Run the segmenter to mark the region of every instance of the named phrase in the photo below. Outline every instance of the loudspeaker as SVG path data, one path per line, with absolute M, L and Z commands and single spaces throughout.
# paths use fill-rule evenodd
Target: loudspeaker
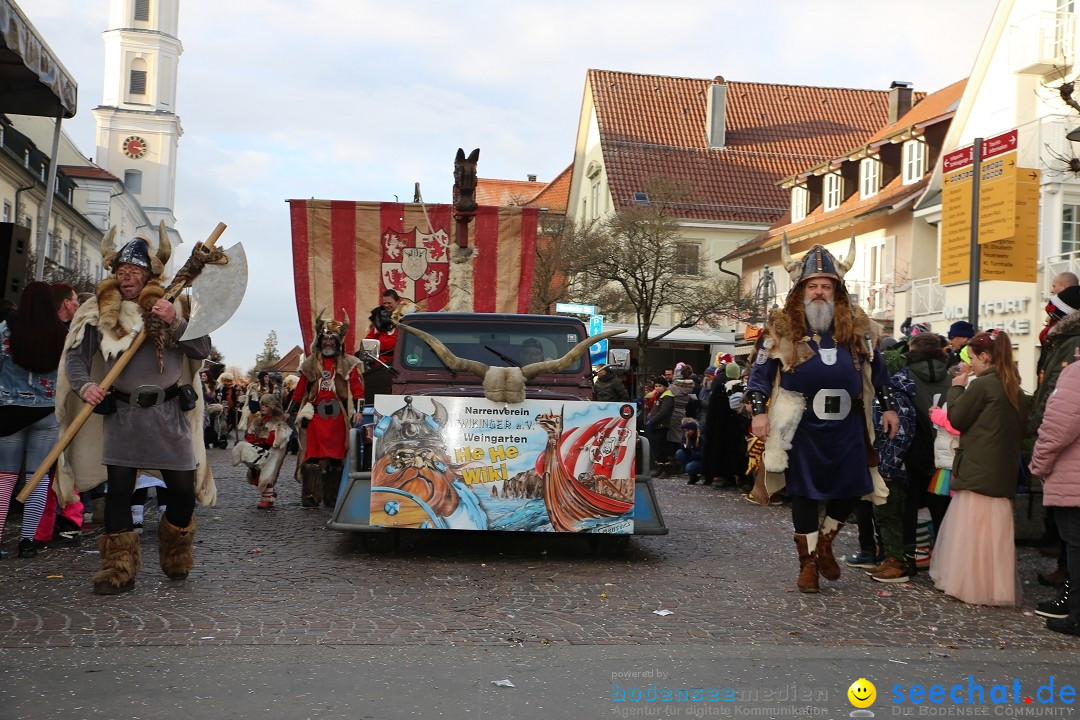
M 3 282 L 0 292 L 0 297 L 7 299 L 17 304 L 20 298 L 25 278 L 26 266 L 30 244 L 30 229 L 22 225 L 4 222 L 0 224 L 0 278 Z

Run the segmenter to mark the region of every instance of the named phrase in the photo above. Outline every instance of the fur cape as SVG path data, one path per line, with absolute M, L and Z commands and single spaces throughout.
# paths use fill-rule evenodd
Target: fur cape
M 804 329 L 798 333 L 793 332 L 791 320 L 785 310 L 777 309 L 772 312 L 766 327 L 761 351 L 769 358 L 780 361 L 780 370 L 777 374 L 768 411 L 770 433 L 766 440 L 763 461 L 766 471 L 766 489 L 770 495 L 782 489 L 787 483 L 784 474 L 788 465 L 788 451 L 806 406 L 803 395 L 784 390 L 779 386 L 780 372 L 790 371 L 813 357 L 814 353 Z M 857 306 L 851 307 L 854 338 L 864 338 L 854 364 L 862 377 L 862 397 L 870 399 L 876 394 L 871 379 L 871 357 L 866 348 L 865 337 L 869 335 L 874 354 L 881 351 L 882 328 Z M 870 471 L 875 490 L 865 498 L 877 504 L 884 504 L 888 496 L 888 488 L 875 466 Z M 863 402 L 864 421 L 867 427 L 869 440 L 872 446 L 875 436 L 871 401 Z
M 149 307 L 165 293 L 156 279 L 148 282 L 137 302 L 123 300 L 119 293 L 119 286 L 114 278 L 108 278 L 98 285 L 96 297 L 87 300 L 72 319 L 60 361 L 58 375 L 56 413 L 62 436 L 84 405 L 75 388 L 71 388 L 64 369 L 67 353 L 81 344 L 87 328 L 99 333 L 100 349 L 93 359 L 89 374 L 95 382 L 100 382 L 106 374 L 104 357 L 118 356 L 130 345 L 143 324 L 143 308 Z M 77 492 L 87 491 L 106 481 L 106 469 L 101 460 L 103 447 L 103 417 L 93 413 L 60 455 L 54 488 L 61 505 L 77 500 Z M 202 361 L 185 357 L 180 383 L 193 385 L 197 398 L 196 407 L 187 413 L 196 464 L 196 498 L 204 506 L 216 505 L 216 487 L 203 442 L 202 434 L 204 405 L 199 372 Z M 185 295 L 174 303 L 174 308 L 186 319 L 189 315 L 189 303 Z M 156 470 L 146 470 L 149 474 L 161 477 Z

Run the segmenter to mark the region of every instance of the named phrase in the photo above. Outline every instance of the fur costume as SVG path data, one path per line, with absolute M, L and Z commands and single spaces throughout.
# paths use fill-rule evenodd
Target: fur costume
M 80 345 L 87 330 L 100 332 L 100 352 L 95 355 L 89 372 L 96 383 L 106 375 L 104 355 L 110 358 L 121 355 L 142 327 L 144 308 L 150 308 L 164 293 L 159 282 L 151 278 L 140 295 L 138 303 L 122 300 L 116 280 L 110 277 L 99 284 L 96 297 L 87 300 L 72 319 L 58 370 L 56 415 L 63 433 L 85 405 L 74 389 L 70 387 L 64 368 L 67 353 Z M 61 455 L 54 487 L 63 505 L 77 500 L 77 493 L 95 488 L 106 480 L 106 467 L 101 463 L 104 439 L 102 415 L 92 414 Z M 216 505 L 216 488 L 201 433 L 204 404 L 199 373 L 202 361 L 184 357 L 181 383 L 193 385 L 197 398 L 196 407 L 187 413 L 196 464 L 196 498 L 204 506 Z M 175 311 L 186 319 L 189 315 L 188 300 L 183 296 L 174 303 Z M 168 342 L 172 338 L 163 338 L 168 333 L 159 333 L 160 343 Z M 149 474 L 159 476 L 156 470 L 150 470 Z
M 292 432 L 278 406 L 278 412 L 261 422 L 259 416 L 253 421 L 249 432 L 259 437 L 268 437 L 270 432 L 274 432 L 274 441 L 269 449 L 244 440 L 234 445 L 231 458 L 233 467 L 242 464 L 259 474 L 258 489 L 260 493 L 275 485 L 282 465 L 286 455 L 286 451 Z
M 786 308 L 772 311 L 766 327 L 761 351 L 767 359 L 779 359 L 780 368 L 768 412 L 771 431 L 766 443 L 764 459 L 766 470 L 766 489 L 770 495 L 782 489 L 786 482 L 783 474 L 788 464 L 787 454 L 805 407 L 805 399 L 800 394 L 787 392 L 779 388 L 780 373 L 794 369 L 814 356 L 814 350 L 809 346 L 810 337 L 805 335 L 796 336 L 792 329 L 795 325 Z M 875 351 L 879 353 L 883 333 L 880 325 L 869 318 L 861 307 L 849 305 L 845 302 L 836 301 L 836 316 L 840 315 L 847 307 L 851 318 L 851 346 L 853 357 L 866 359 L 866 334 Z M 874 486 L 874 492 L 865 498 L 883 505 L 888 495 L 888 488 L 875 467 L 871 467 L 870 473 Z M 873 398 L 875 392 L 871 379 L 871 366 L 869 362 L 855 360 L 861 374 L 864 398 Z M 875 437 L 871 402 L 864 402 L 862 407 L 871 446 Z M 805 316 L 798 312 L 795 321 L 805 328 Z

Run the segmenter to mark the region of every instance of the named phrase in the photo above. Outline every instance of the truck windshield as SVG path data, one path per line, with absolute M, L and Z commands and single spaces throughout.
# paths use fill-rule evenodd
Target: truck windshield
M 463 323 L 441 324 L 415 322 L 415 326 L 437 337 L 459 358 L 479 361 L 490 366 L 521 366 L 536 362 L 560 358 L 585 337 L 572 325 L 562 325 L 555 323 L 539 323 L 527 325 L 510 323 Z M 407 369 L 414 370 L 445 369 L 443 365 L 423 340 L 411 334 L 401 333 L 400 363 Z M 589 357 L 587 352 L 559 374 L 580 374 Z M 508 362 L 505 358 L 510 358 L 516 362 Z

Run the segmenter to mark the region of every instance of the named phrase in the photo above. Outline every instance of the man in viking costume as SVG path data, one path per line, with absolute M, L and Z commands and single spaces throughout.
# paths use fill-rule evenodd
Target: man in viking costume
M 747 393 L 753 413 L 752 433 L 765 441 L 766 491 L 773 493 L 786 483 L 800 564 L 797 586 L 801 592 L 819 592 L 818 575 L 837 581 L 841 571 L 832 551 L 832 543 L 860 497 L 886 493 L 873 465 L 871 404 L 875 393 L 884 410 L 882 425 L 892 437 L 899 427 L 896 402 L 887 383 L 888 373 L 880 347 L 881 329 L 859 307 L 851 305 L 843 278 L 855 258 L 854 236 L 845 261 L 840 263 L 822 245 L 815 245 L 801 261 L 792 260 L 785 235 L 783 242 L 783 262 L 794 283 L 783 308 L 773 311 L 766 326 L 762 347 L 754 361 Z
M 350 321 L 346 312 L 344 322 L 333 320 L 323 322 L 321 312 L 315 323 L 315 337 L 310 354 L 300 366 L 300 378 L 291 400 L 288 415 L 295 415 L 302 429 L 301 435 L 302 457 L 299 473 L 302 486 L 302 506 L 317 507 L 321 501 L 327 507 L 335 506 L 345 456 L 347 452 L 348 431 L 352 424 L 360 424 L 362 417 L 360 412 L 364 397 L 361 360 L 343 351 Z
M 74 395 L 94 407 L 103 419 L 100 427 L 88 423 L 65 451 L 60 471 L 68 476 L 62 492 L 70 491 L 72 474 L 81 491 L 108 479 L 103 535 L 99 539 L 101 569 L 93 575 L 93 589 L 96 594 L 113 595 L 132 590 L 141 562 L 139 536 L 133 529 L 131 501 L 139 471 L 159 470 L 171 498 L 159 524 L 160 566 L 169 579 L 186 579 L 193 566 L 192 546 L 196 527 L 194 512 L 196 498 L 206 506 L 215 503 L 216 495 L 201 435 L 203 406 L 197 370 L 212 348 L 209 336 L 180 341 L 187 325 L 185 304 L 166 300 L 162 274 L 172 248 L 162 227 L 157 255 L 152 255 L 149 240 L 138 236 L 118 250 L 107 252 L 102 264 L 112 272 L 74 317 L 65 346 L 62 386 L 72 391 L 59 414 L 64 424 L 76 415 L 79 404 Z M 148 336 L 107 392 L 99 384 L 144 325 Z M 110 251 L 111 236 L 102 245 Z
M 247 480 L 260 491 L 259 509 L 271 509 L 277 497 L 275 486 L 293 430 L 289 426 L 279 400 L 274 393 L 264 393 L 259 400 L 259 410 L 245 422 L 245 439 L 234 446 L 232 454 L 232 465 L 243 463 L 248 467 Z

